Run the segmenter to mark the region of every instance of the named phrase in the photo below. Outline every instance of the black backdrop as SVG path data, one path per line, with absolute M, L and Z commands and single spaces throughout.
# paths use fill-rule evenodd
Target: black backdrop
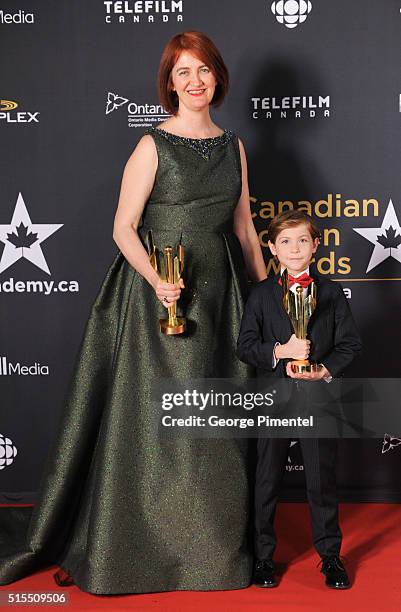
M 163 118 L 154 87 L 160 54 L 168 38 L 182 30 L 201 29 L 215 40 L 231 72 L 231 89 L 225 105 L 213 114 L 218 124 L 236 131 L 244 142 L 248 155 L 252 209 L 263 246 L 265 231 L 272 215 L 284 207 L 304 206 L 326 231 L 317 257 L 319 268 L 333 279 L 342 282 L 364 340 L 365 353 L 349 373 L 354 376 L 399 377 L 401 246 L 401 179 L 399 170 L 400 111 L 400 4 L 395 0 L 104 2 L 102 0 L 2 0 L 0 4 L 0 108 L 1 155 L 0 240 L 0 503 L 34 501 L 43 463 L 63 406 L 67 385 L 90 306 L 117 248 L 112 239 L 112 224 L 124 164 L 148 124 Z M 338 475 L 342 500 L 401 501 L 401 432 L 383 432 L 383 439 L 340 442 Z M 286 497 L 297 500 L 302 495 L 303 469 L 297 444 L 289 452 Z M 386 433 L 393 437 L 391 444 L 383 444 Z M 269 250 L 263 252 L 271 270 Z

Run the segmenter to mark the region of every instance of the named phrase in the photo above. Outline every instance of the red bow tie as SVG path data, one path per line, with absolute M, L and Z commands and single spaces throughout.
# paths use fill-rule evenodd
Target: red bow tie
M 303 273 L 301 276 L 295 277 L 294 277 L 290 274 L 288 274 L 288 284 L 289 288 L 294 284 L 298 283 L 301 287 L 306 288 L 313 282 L 313 278 L 308 275 L 307 273 Z M 280 277 L 279 283 L 281 286 L 282 282 L 281 279 Z

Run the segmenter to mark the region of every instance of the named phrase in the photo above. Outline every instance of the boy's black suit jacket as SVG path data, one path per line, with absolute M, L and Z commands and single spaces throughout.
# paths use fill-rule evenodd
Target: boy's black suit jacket
M 276 343 L 286 344 L 293 332 L 292 324 L 282 302 L 283 292 L 279 283 L 280 275 L 259 282 L 253 287 L 246 303 L 237 345 L 237 354 L 240 360 L 257 368 L 258 375 L 286 377 L 285 367 L 288 360 L 280 360 L 273 371 L 273 350 Z M 308 324 L 308 337 L 311 341 L 310 361 L 324 364 L 333 377 L 339 376 L 361 349 L 361 340 L 346 298 L 340 284 L 325 278 L 318 273 L 314 266 L 310 266 L 310 274 L 316 283 L 317 291 L 317 306 Z

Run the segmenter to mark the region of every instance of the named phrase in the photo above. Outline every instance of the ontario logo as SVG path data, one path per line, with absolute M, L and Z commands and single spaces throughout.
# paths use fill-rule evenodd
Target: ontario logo
M 129 23 L 166 23 L 173 22 L 175 23 L 183 21 L 183 0 L 107 0 L 103 2 L 105 9 L 105 21 L 107 24 L 114 23 L 122 24 Z
M 18 362 L 14 363 L 8 360 L 6 356 L 0 356 L 0 376 L 11 376 L 15 375 L 20 376 L 45 376 L 49 375 L 49 365 L 43 365 L 37 362 L 29 365 L 25 365 Z
M 11 465 L 17 455 L 17 449 L 13 443 L 12 440 L 5 436 L 0 433 L 0 471 Z
M 42 249 L 42 243 L 61 228 L 64 224 L 36 224 L 32 222 L 21 193 L 19 193 L 13 215 L 10 223 L 0 225 L 0 241 L 5 245 L 0 260 L 0 274 L 7 270 L 19 260 L 24 259 L 47 274 L 52 275 Z M 10 279 L 0 282 L 0 292 L 9 293 L 22 293 L 27 292 L 48 294 L 58 292 L 79 292 L 79 286 L 78 281 L 30 280 L 26 281 Z
M 172 116 L 159 104 L 144 104 L 131 101 L 129 99 L 112 92 L 108 92 L 107 97 L 105 114 L 109 115 L 113 112 L 123 107 L 126 107 L 128 127 L 133 128 L 145 128 L 154 123 L 158 123 L 162 120 Z
M 386 433 L 384 436 L 382 447 L 382 454 L 384 454 L 397 447 L 401 445 L 401 439 L 397 437 L 391 436 L 392 435 Z
M 307 0 L 279 0 L 271 3 L 271 10 L 277 21 L 281 24 L 290 29 L 294 29 L 299 25 L 305 22 L 312 9 L 312 3 Z
M 39 112 L 21 111 L 12 112 L 20 106 L 17 102 L 8 100 L 0 100 L 0 120 L 10 124 L 33 123 L 39 123 Z

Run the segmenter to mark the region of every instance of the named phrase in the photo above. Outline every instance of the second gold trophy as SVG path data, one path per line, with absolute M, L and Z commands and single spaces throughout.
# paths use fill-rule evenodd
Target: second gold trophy
M 288 271 L 286 268 L 281 275 L 281 280 L 283 291 L 283 305 L 288 314 L 292 324 L 296 337 L 300 339 L 306 339 L 308 326 L 309 321 L 316 307 L 317 301 L 317 290 L 315 282 L 310 283 L 309 292 L 305 298 L 303 294 L 303 289 L 300 285 L 296 289 L 296 293 L 292 292 L 289 287 Z M 294 373 L 306 373 L 317 372 L 321 370 L 322 364 L 311 363 L 306 359 L 301 360 L 291 360 L 291 368 Z
M 147 237 L 149 258 L 152 266 L 162 280 L 171 283 L 177 283 L 182 276 L 184 268 L 185 250 L 181 242 L 176 247 L 174 252 L 173 246 L 166 246 L 162 251 L 155 246 L 152 232 L 149 231 Z M 184 333 L 186 324 L 185 318 L 177 316 L 177 303 L 175 302 L 168 307 L 168 318 L 160 319 L 160 331 L 166 335 L 176 335 Z

